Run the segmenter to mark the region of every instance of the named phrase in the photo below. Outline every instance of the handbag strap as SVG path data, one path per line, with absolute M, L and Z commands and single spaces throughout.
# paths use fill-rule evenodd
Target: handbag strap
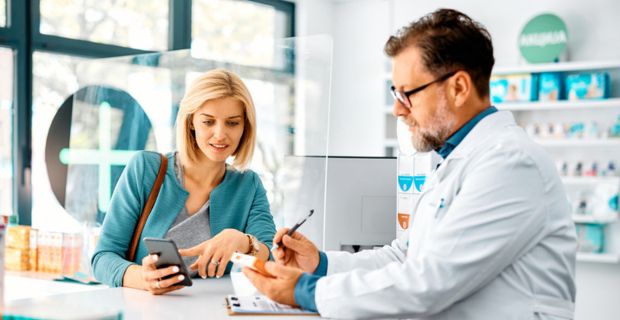
M 156 200 L 158 196 L 160 189 L 164 179 L 167 167 L 168 160 L 166 156 L 160 153 L 161 161 L 158 173 L 153 185 L 146 203 L 141 214 L 138 222 L 136 225 L 131 242 L 130 248 L 127 255 L 127 261 L 134 261 L 141 234 L 144 227 Z

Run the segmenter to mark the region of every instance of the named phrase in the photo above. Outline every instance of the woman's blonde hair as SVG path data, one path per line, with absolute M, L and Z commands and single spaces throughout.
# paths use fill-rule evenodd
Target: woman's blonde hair
M 231 156 L 234 156 L 233 166 L 239 170 L 244 170 L 251 160 L 254 151 L 256 138 L 256 129 L 255 108 L 249 91 L 239 76 L 232 72 L 222 69 L 214 69 L 203 74 L 193 81 L 181 102 L 176 121 L 176 137 L 178 152 L 182 163 L 193 163 L 197 161 L 199 150 L 194 132 L 191 125 L 194 114 L 206 101 L 231 97 L 241 102 L 244 107 L 244 131 L 238 146 Z

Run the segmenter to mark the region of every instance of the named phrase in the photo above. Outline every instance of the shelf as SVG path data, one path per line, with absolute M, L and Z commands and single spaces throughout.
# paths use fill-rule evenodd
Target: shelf
M 607 254 L 588 253 L 578 252 L 577 255 L 577 261 L 605 263 L 616 264 L 620 262 L 620 256 L 617 254 L 613 254 L 605 253 Z
M 562 182 L 566 185 L 579 185 L 588 186 L 597 185 L 601 183 L 612 183 L 620 185 L 620 177 L 562 177 Z
M 620 147 L 620 139 L 616 138 L 611 138 L 607 139 L 534 139 L 535 142 L 543 146 L 548 147 Z
M 616 60 L 609 61 L 592 61 L 570 62 L 557 63 L 537 64 L 531 64 L 518 66 L 500 67 L 496 67 L 492 72 L 493 75 L 503 75 L 508 74 L 529 73 L 554 72 L 573 72 L 580 71 L 601 70 L 616 69 L 620 68 L 620 61 Z
M 581 223 L 602 224 L 606 224 L 613 223 L 617 221 L 618 221 L 618 215 L 597 216 L 587 215 L 579 215 L 575 214 L 571 217 L 575 223 Z
M 539 110 L 543 111 L 552 110 L 578 110 L 601 109 L 607 109 L 620 108 L 620 98 L 611 98 L 607 99 L 591 100 L 569 101 L 564 100 L 562 101 L 553 101 L 517 102 L 496 104 L 496 107 L 501 110 L 518 111 L 535 111 Z

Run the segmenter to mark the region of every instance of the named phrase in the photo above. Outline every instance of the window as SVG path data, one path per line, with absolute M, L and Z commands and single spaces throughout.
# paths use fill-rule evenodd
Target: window
M 0 27 L 5 27 L 6 25 L 6 0 L 0 0 Z
M 148 50 L 166 50 L 168 46 L 168 24 L 169 0 L 148 1 L 132 0 L 105 1 L 97 0 L 70 1 L 58 0 L 41 0 L 40 5 L 41 18 L 40 29 L 41 33 L 58 36 Z
M 46 165 L 45 150 L 49 129 L 53 119 L 63 102 L 78 89 L 78 82 L 76 76 L 77 65 L 86 59 L 78 57 L 36 51 L 33 55 L 33 94 L 32 129 L 32 225 L 39 228 L 59 230 L 66 230 L 76 226 L 77 221 L 71 218 L 58 201 L 52 191 Z
M 283 67 L 283 57 L 278 57 L 274 49 L 273 39 L 287 37 L 287 15 L 271 6 L 243 1 L 217 0 L 193 0 L 192 5 L 192 55 L 196 57 L 242 64 L 269 67 Z
M 0 47 L 0 70 L 4 70 L 0 74 L 0 215 L 12 215 L 13 178 L 12 151 L 12 126 L 13 113 L 12 106 L 13 98 L 12 94 L 13 88 L 13 54 L 12 50 Z
M 79 80 L 86 75 L 79 70 L 82 61 L 118 56 L 130 56 L 143 51 L 165 51 L 171 48 L 194 48 L 183 53 L 194 58 L 226 61 L 226 67 L 237 64 L 257 66 L 275 74 L 259 80 L 270 83 L 293 70 L 293 55 L 273 44 L 273 39 L 293 36 L 295 4 L 286 0 L 189 0 L 185 1 L 157 0 L 146 1 L 136 0 L 34 0 L 30 1 L 0 0 L 0 113 L 0 214 L 18 214 L 21 223 L 30 224 L 40 228 L 69 231 L 81 224 L 60 203 L 68 204 L 65 194 L 58 195 L 60 180 L 50 176 L 58 176 L 56 168 L 48 164 L 54 160 L 52 152 L 45 153 L 50 143 L 64 139 L 56 137 L 58 111 L 66 110 L 62 105 L 84 82 Z M 125 80 L 106 70 L 96 76 L 98 86 L 103 82 L 114 87 L 121 86 L 137 100 L 149 116 L 156 114 L 151 120 L 155 124 L 171 122 L 170 115 L 152 112 L 161 103 L 179 102 L 185 87 L 159 91 L 155 94 L 145 94 L 144 87 L 170 82 L 179 82 L 178 78 L 186 71 L 160 66 L 161 71 L 154 72 L 153 68 L 165 63 L 156 57 L 152 60 L 128 63 L 138 71 L 129 73 Z M 148 140 L 147 144 L 170 146 L 174 143 L 174 135 L 158 132 L 159 141 Z M 94 129 L 86 126 L 71 126 L 71 138 L 75 129 L 86 135 L 92 135 Z M 18 106 L 15 102 L 31 100 L 31 106 Z M 276 85 L 267 89 L 279 91 L 282 86 Z M 29 129 L 29 135 L 15 134 Z M 153 125 L 155 131 L 166 126 Z M 32 86 L 22 87 L 32 79 Z M 26 22 L 13 25 L 12 21 Z M 66 188 L 75 187 L 66 182 Z M 66 166 L 62 159 L 55 160 Z M 95 68 L 88 72 L 101 70 Z

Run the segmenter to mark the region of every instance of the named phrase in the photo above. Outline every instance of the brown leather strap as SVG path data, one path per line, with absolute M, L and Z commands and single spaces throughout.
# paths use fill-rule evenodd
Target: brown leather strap
M 159 170 L 156 178 L 146 203 L 141 214 L 138 222 L 136 225 L 131 242 L 130 248 L 127 254 L 127 261 L 134 261 L 137 249 L 142 231 L 157 198 L 166 173 L 168 160 L 166 156 L 160 153 L 161 158 L 161 162 Z

